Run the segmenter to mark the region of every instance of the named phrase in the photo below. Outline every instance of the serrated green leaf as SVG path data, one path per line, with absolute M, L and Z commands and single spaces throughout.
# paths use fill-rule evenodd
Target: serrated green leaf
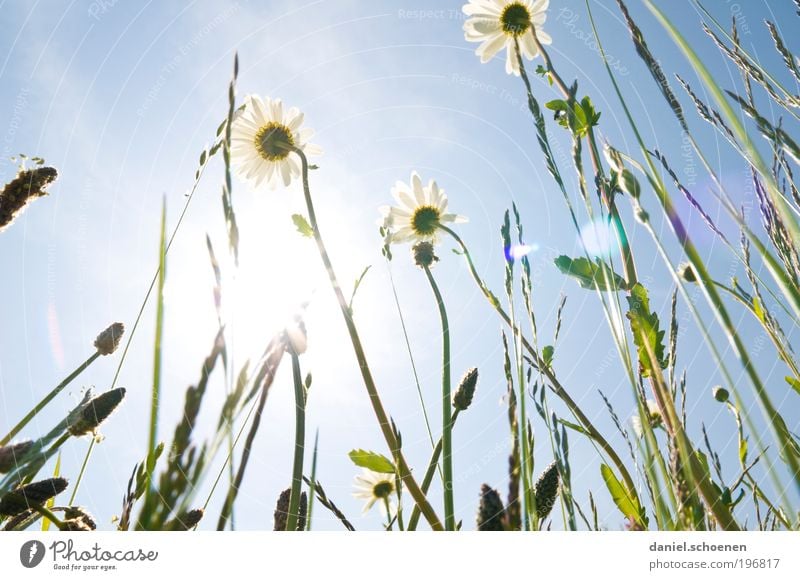
M 629 289 L 626 281 L 612 270 L 607 264 L 598 258 L 594 263 L 585 258 L 572 259 L 562 254 L 554 262 L 561 272 L 576 279 L 583 288 L 592 289 L 596 287 L 602 291 L 615 291 Z
M 307 221 L 305 217 L 299 214 L 294 214 L 291 216 L 294 224 L 297 230 L 302 236 L 307 237 L 313 237 L 313 230 Z
M 659 320 L 657 315 L 650 311 L 649 299 L 646 288 L 639 283 L 632 287 L 630 295 L 627 299 L 630 308 L 627 314 L 634 337 L 634 342 L 637 347 L 641 373 L 643 377 L 650 377 L 654 371 L 649 353 L 651 351 L 655 354 L 661 369 L 665 369 L 668 363 L 663 342 L 665 332 L 659 329 Z M 649 344 L 649 349 L 645 346 Z
M 641 507 L 636 498 L 632 496 L 619 480 L 616 477 L 612 470 L 606 464 L 601 464 L 601 475 L 611 495 L 614 502 L 624 515 L 638 522 L 641 522 Z
M 348 455 L 355 465 L 365 468 L 378 473 L 395 473 L 395 467 L 392 461 L 380 454 L 362 449 L 353 449 Z

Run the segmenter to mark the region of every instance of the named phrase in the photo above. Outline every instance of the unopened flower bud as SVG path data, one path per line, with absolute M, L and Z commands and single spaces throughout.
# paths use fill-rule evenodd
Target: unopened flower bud
M 714 398 L 719 402 L 724 403 L 729 400 L 729 392 L 723 387 L 718 386 L 713 388 L 712 393 Z
M 421 268 L 429 268 L 439 259 L 434 252 L 434 245 L 430 242 L 419 242 L 412 247 L 415 264 Z
M 677 271 L 679 276 L 685 281 L 689 283 L 697 283 L 698 279 L 695 271 L 693 267 L 690 263 L 683 263 L 678 267 Z

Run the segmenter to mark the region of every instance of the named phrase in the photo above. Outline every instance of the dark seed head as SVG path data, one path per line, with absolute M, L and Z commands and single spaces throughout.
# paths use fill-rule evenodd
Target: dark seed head
M 116 322 L 111 325 L 98 335 L 94 343 L 95 347 L 100 354 L 105 356 L 114 353 L 118 347 L 124 332 L 124 323 Z
M 286 531 L 288 511 L 289 513 L 291 488 L 287 488 L 279 496 L 274 513 L 274 531 Z M 307 493 L 302 491 L 298 510 L 297 531 L 302 531 L 305 529 L 307 513 Z
M 204 510 L 200 508 L 196 508 L 184 513 L 169 521 L 165 526 L 165 531 L 188 531 L 194 528 L 202 519 L 204 515 Z
M 22 486 L 5 494 L 0 500 L 0 516 L 13 516 L 27 510 L 32 505 L 40 505 L 61 493 L 68 487 L 68 480 L 59 477 L 43 480 Z
M 92 398 L 81 407 L 73 418 L 68 428 L 70 433 L 74 436 L 79 436 L 95 432 L 102 423 L 108 418 L 124 399 L 126 392 L 126 388 L 115 388 Z
M 539 520 L 545 519 L 550 513 L 555 503 L 559 490 L 559 486 L 560 478 L 557 463 L 554 461 L 546 468 L 537 481 L 535 485 L 535 496 L 537 513 Z
M 96 523 L 92 516 L 83 507 L 73 506 L 66 509 L 64 513 L 66 520 L 77 521 L 82 522 L 84 526 L 93 531 L 97 529 Z
M 17 443 L 0 447 L 0 473 L 6 473 L 16 468 L 19 462 L 33 446 L 33 441 L 24 441 Z
M 56 169 L 51 167 L 40 167 L 32 169 L 20 171 L 17 176 L 0 191 L 0 231 L 12 223 L 15 219 L 33 199 L 47 195 L 45 189 L 56 179 L 58 174 Z
M 460 382 L 455 392 L 453 399 L 453 406 L 457 409 L 462 411 L 467 409 L 472 402 L 476 387 L 478 378 L 478 368 L 472 368 L 465 373 Z
M 477 518 L 477 526 L 479 531 L 503 531 L 503 522 L 504 508 L 502 500 L 498 492 L 485 483 L 481 487 L 481 496 Z

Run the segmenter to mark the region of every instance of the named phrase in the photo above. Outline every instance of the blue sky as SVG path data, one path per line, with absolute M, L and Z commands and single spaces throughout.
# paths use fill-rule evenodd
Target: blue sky
M 526 108 L 521 80 L 505 74 L 501 58 L 482 66 L 462 32 L 461 2 L 380 1 L 128 3 L 129 2 L 0 2 L 0 180 L 9 181 L 17 170 L 9 157 L 20 152 L 43 157 L 62 174 L 51 192 L 0 237 L 0 425 L 10 425 L 91 352 L 93 337 L 113 320 L 131 325 L 155 268 L 161 200 L 166 198 L 170 228 L 175 224 L 201 153 L 225 114 L 234 51 L 240 55 L 239 96 L 260 92 L 301 108 L 325 153 L 311 179 L 318 215 L 341 281 L 349 286 L 367 265 L 373 265 L 355 301 L 356 317 L 387 408 L 400 427 L 409 461 L 421 472 L 430 449 L 375 224 L 378 206 L 391 202 L 389 188 L 415 169 L 447 190 L 452 210 L 471 218 L 460 230 L 491 287 L 501 293 L 503 264 L 498 232 L 504 210 L 515 200 L 522 214 L 528 243 L 534 244 L 535 302 L 541 335 L 552 336 L 559 295 L 569 295 L 555 366 L 561 380 L 617 448 L 623 447 L 597 390 L 602 389 L 623 418 L 633 411 L 633 399 L 595 295 L 562 276 L 551 263 L 557 255 L 580 253 L 561 195 L 545 169 Z M 309 438 L 320 428 L 319 479 L 359 529 L 379 528 L 378 510 L 364 518 L 351 494 L 355 471 L 345 454 L 356 447 L 385 451 L 344 330 L 314 249 L 294 233 L 289 215 L 303 211 L 300 188 L 253 191 L 237 180 L 233 193 L 242 235 L 241 269 L 226 295 L 237 365 L 260 352 L 287 312 L 309 297 L 310 348 L 303 367 L 315 376 L 309 402 Z M 435 272 L 447 301 L 453 332 L 453 374 L 477 365 L 482 375 L 474 406 L 460 418 L 455 434 L 456 510 L 468 530 L 472 527 L 481 482 L 505 489 L 508 445 L 499 321 L 480 296 L 460 260 L 446 246 Z M 170 438 L 186 387 L 195 381 L 216 331 L 211 272 L 203 240 L 207 232 L 222 255 L 226 241 L 219 199 L 223 169 L 216 159 L 205 175 L 169 256 L 161 437 Z M 78 498 L 106 528 L 119 508 L 129 472 L 146 450 L 154 311 L 148 307 L 119 382 L 129 390 L 125 406 L 105 428 Z M 635 52 L 613 1 L 592 2 L 602 39 L 648 145 L 661 149 L 726 232 L 734 232 L 713 203 L 697 159 L 684 155 L 679 129 Z M 563 78 L 576 78 L 602 114 L 599 134 L 623 151 L 637 151 L 595 47 L 584 3 L 552 0 L 546 30 L 553 38 L 551 54 Z M 290 376 L 284 367 L 272 391 L 236 516 L 239 529 L 271 528 L 275 497 L 289 484 L 294 413 Z M 396 249 L 392 269 L 429 411 L 438 418 L 440 331 L 433 297 L 404 247 Z M 720 379 L 683 306 L 679 366 L 688 368 L 690 431 L 696 435 L 704 421 L 732 479 L 736 474 L 736 443 L 733 419 L 709 394 Z M 713 1 L 707 5 L 723 23 L 737 16 L 744 45 L 782 74 L 762 20 L 774 20 L 790 42 L 791 3 Z M 622 522 L 599 481 L 599 458 L 588 443 L 572 436 L 571 453 L 576 499 L 586 508 L 590 488 L 599 502 L 603 526 L 619 530 Z M 640 271 L 662 320 L 667 318 L 672 284 L 647 234 L 622 208 Z M 703 33 L 690 2 L 660 2 L 724 86 L 740 87 L 739 77 Z M 765 337 L 738 308 L 733 310 L 776 403 L 791 406 L 786 419 L 796 429 L 799 416 Z M 681 93 L 680 98 L 726 184 L 743 203 L 753 203 L 744 167 L 704 126 Z M 81 387 L 108 388 L 118 360 L 101 359 L 29 427 L 29 437 L 50 428 L 79 397 Z M 681 73 L 703 95 L 700 82 L 645 8 L 632 0 L 629 7 L 666 71 Z M 742 274 L 694 213 L 676 196 L 681 214 L 718 280 Z M 556 155 L 574 193 L 567 136 L 551 123 Z M 202 427 L 212 426 L 225 389 L 218 375 L 207 397 Z M 74 440 L 63 449 L 63 472 L 76 474 L 88 443 Z M 652 198 L 644 202 L 676 261 L 681 258 Z M 537 422 L 537 472 L 552 460 L 545 430 Z M 533 83 L 541 102 L 557 96 L 538 76 Z M 319 508 L 315 528 L 336 529 L 338 524 Z M 204 528 L 214 524 L 223 492 L 217 494 Z M 741 377 L 735 359 L 726 353 L 737 382 Z

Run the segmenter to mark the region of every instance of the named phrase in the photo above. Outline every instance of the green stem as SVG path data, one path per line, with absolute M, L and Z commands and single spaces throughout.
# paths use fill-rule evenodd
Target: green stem
M 320 256 L 328 274 L 329 280 L 340 307 L 360 369 L 361 375 L 377 420 L 385 440 L 393 456 L 398 458 L 397 465 L 402 480 L 414 500 L 420 507 L 426 519 L 433 530 L 440 531 L 444 529 L 437 515 L 416 482 L 400 449 L 399 443 L 392 430 L 390 422 L 379 395 L 365 355 L 364 350 L 347 301 L 342 291 L 320 232 L 311 196 L 308 177 L 308 162 L 304 153 L 298 148 L 291 148 L 301 159 L 304 196 L 309 220 Z
M 312 457 L 311 474 L 308 485 L 309 485 L 309 492 L 307 514 L 307 518 L 306 531 L 311 531 L 312 527 L 312 517 L 316 491 L 315 487 L 317 466 L 319 435 L 319 430 L 317 429 L 315 437 L 314 446 Z
M 147 477 L 144 506 L 150 506 L 153 492 L 152 485 L 156 462 L 158 414 L 160 401 L 160 387 L 162 360 L 162 350 L 164 307 L 164 286 L 166 274 L 166 199 L 162 203 L 161 228 L 159 251 L 159 260 L 156 313 L 156 322 L 154 346 L 153 380 L 151 394 L 151 404 L 148 443 L 148 454 L 146 459 Z
M 421 484 L 422 491 L 427 494 L 436 472 L 444 443 L 440 437 L 435 446 L 426 471 Z M 421 514 L 418 506 L 414 505 L 412 512 L 407 528 L 408 531 L 415 531 Z M 456 409 L 453 413 L 451 423 L 454 426 L 460 413 L 460 409 Z
M 78 476 L 75 484 L 74 484 L 68 505 L 73 506 L 81 483 L 86 470 L 87 465 L 92 453 L 96 440 L 95 436 L 92 436 L 89 447 L 88 447 Z
M 96 360 L 100 356 L 100 352 L 94 352 L 91 356 L 60 383 L 33 408 L 0 442 L 0 446 L 6 445 L 48 404 L 69 384 Z
M 541 358 L 539 354 L 521 333 L 518 326 L 512 321 L 501 305 L 497 298 L 485 284 L 478 273 L 466 245 L 456 233 L 448 227 L 439 225 L 441 229 L 451 235 L 459 246 L 466 260 L 470 273 L 481 291 L 500 317 L 515 333 L 519 331 L 523 347 L 528 352 L 537 368 L 543 372 L 555 394 L 564 402 L 575 417 L 586 430 L 590 438 L 598 444 L 618 469 L 626 485 L 631 493 L 635 493 L 636 487 L 629 472 L 619 456 L 608 442 L 594 426 L 571 397 L 557 378 L 550 367 Z
M 450 365 L 450 340 L 449 323 L 443 298 L 432 274 L 430 268 L 426 266 L 424 270 L 435 296 L 441 320 L 443 341 L 442 386 L 442 407 L 443 479 L 444 495 L 445 527 L 446 531 L 455 531 L 453 487 L 452 448 L 452 412 Z
M 304 454 L 305 428 L 305 415 L 306 395 L 301 373 L 298 354 L 292 351 L 291 354 L 296 410 L 295 441 L 293 465 L 293 473 L 286 527 L 286 531 L 297 531 L 297 523 L 302 483 L 302 477 Z
M 30 508 L 38 513 L 43 517 L 50 521 L 60 529 L 58 530 L 63 530 L 65 525 L 63 521 L 56 516 L 52 511 L 43 505 L 39 504 L 31 504 Z

